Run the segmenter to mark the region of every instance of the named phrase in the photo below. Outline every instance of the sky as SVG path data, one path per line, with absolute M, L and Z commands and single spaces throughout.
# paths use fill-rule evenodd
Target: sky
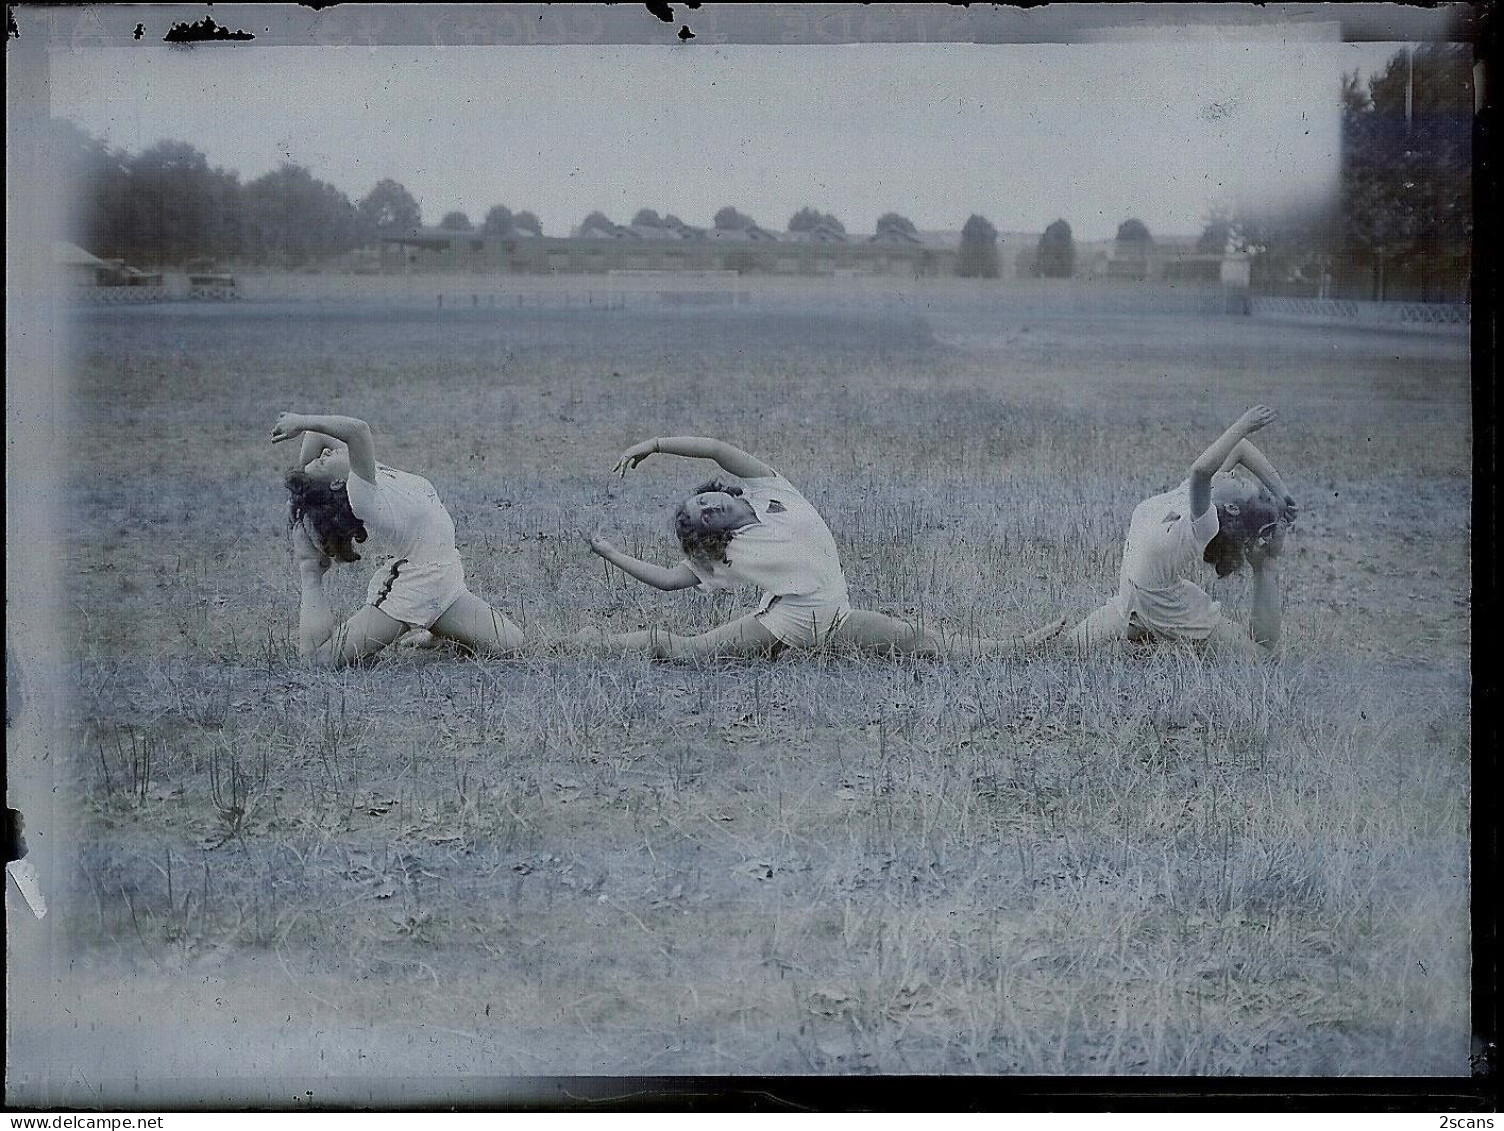
M 1064 217 L 1079 240 L 1111 238 L 1122 220 L 1137 216 L 1157 235 L 1194 235 L 1214 206 L 1269 206 L 1295 192 L 1321 193 L 1336 175 L 1340 76 L 1356 68 L 1366 77 L 1400 49 L 1400 44 L 1346 44 L 1266 27 L 1257 33 L 1195 30 L 1139 42 L 1054 44 L 646 45 L 474 47 L 261 47 L 251 50 L 187 50 L 143 44 L 127 48 L 55 49 L 49 53 L 51 112 L 132 153 L 163 139 L 188 141 L 245 182 L 291 160 L 358 200 L 383 178 L 397 179 L 419 200 L 426 224 L 458 209 L 478 224 L 493 204 L 534 211 L 547 235 L 565 235 L 593 210 L 625 223 L 643 207 L 706 227 L 726 204 L 777 230 L 803 205 L 834 213 L 851 232 L 872 232 L 877 216 L 897 210 L 926 230 L 956 230 L 976 212 L 1004 231 L 1036 232 Z

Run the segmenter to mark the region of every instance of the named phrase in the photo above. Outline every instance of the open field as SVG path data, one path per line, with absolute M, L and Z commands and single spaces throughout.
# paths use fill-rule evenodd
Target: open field
M 284 1086 L 328 1098 L 462 1093 L 466 1077 L 569 1074 L 884 1073 L 1457 1075 L 1468 1072 L 1471 417 L 1465 339 L 1318 328 L 1117 307 L 1053 314 L 1048 302 L 912 287 L 856 305 L 825 301 L 813 286 L 798 301 L 711 308 L 465 308 L 247 303 L 80 311 L 72 322 L 68 518 L 59 528 L 70 640 L 68 736 L 53 770 L 69 825 L 71 875 L 54 902 L 62 1014 L 42 1040 L 67 1071 L 11 1081 L 58 1097 L 281 1096 Z M 652 591 L 602 567 L 580 539 L 598 527 L 632 552 L 672 562 L 668 510 L 706 468 L 664 456 L 619 482 L 605 474 L 623 447 L 658 433 L 718 434 L 772 461 L 821 509 L 837 538 L 856 605 L 998 635 L 1089 610 L 1115 591 L 1122 536 L 1135 502 L 1178 481 L 1206 442 L 1258 400 L 1281 416 L 1259 439 L 1303 505 L 1282 565 L 1286 636 L 1277 660 L 1245 668 L 1172 650 L 1071 661 L 948 663 L 811 656 L 703 666 L 582 658 L 556 646 L 585 625 L 710 627 L 738 603 Z M 282 409 L 350 412 L 374 423 L 380 459 L 430 477 L 455 517 L 470 586 L 526 626 L 531 650 L 512 663 L 406 651 L 350 673 L 309 673 L 295 664 L 296 588 L 283 537 L 285 452 L 267 442 Z M 353 612 L 370 574 L 367 562 L 334 571 L 335 609 Z M 1246 580 L 1201 581 L 1240 620 Z

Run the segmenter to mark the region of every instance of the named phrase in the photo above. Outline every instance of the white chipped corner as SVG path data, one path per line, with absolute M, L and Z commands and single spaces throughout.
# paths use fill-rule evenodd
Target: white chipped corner
M 9 862 L 6 866 L 6 870 L 16 884 L 31 910 L 38 919 L 45 917 L 47 910 L 46 900 L 42 893 L 38 876 L 34 867 L 28 860 L 22 859 Z

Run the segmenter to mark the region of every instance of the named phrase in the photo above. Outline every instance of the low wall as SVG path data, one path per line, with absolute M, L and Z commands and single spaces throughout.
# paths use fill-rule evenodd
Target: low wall
M 998 316 L 1047 317 L 1078 314 L 1190 316 L 1227 315 L 1227 293 L 1219 284 L 1085 280 L 856 277 L 806 278 L 727 273 L 620 272 L 615 274 L 542 276 L 435 274 L 373 275 L 277 272 L 236 270 L 234 288 L 194 288 L 185 274 L 168 272 L 162 287 L 78 288 L 72 297 L 91 304 L 234 299 L 242 302 L 420 307 L 446 311 L 531 308 L 608 310 L 670 308 L 755 307 L 770 311 L 803 309 L 814 299 L 827 309 L 878 310 L 919 314 L 938 308 L 992 319 Z
M 1251 313 L 1254 317 L 1272 320 L 1392 329 L 1405 329 L 1465 333 L 1470 328 L 1470 306 L 1466 304 L 1361 301 L 1357 300 L 1268 297 L 1256 297 L 1251 299 Z

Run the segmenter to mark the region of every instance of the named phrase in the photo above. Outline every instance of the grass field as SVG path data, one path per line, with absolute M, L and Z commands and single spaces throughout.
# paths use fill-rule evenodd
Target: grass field
M 1314 328 L 1123 308 L 1052 314 L 1049 302 L 938 288 L 843 305 L 808 294 L 728 309 L 448 309 L 295 304 L 179 305 L 79 313 L 71 337 L 72 455 L 62 565 L 70 607 L 70 737 L 60 765 L 77 852 L 56 925 L 91 1030 L 69 1030 L 83 1097 L 125 1081 L 220 1096 L 269 1080 L 368 1078 L 375 1091 L 414 1078 L 561 1074 L 888 1073 L 1444 1075 L 1468 1072 L 1471 418 L 1465 339 Z M 812 656 L 702 666 L 576 656 L 558 645 L 585 625 L 707 627 L 752 602 L 657 593 L 603 568 L 580 539 L 596 527 L 645 557 L 673 562 L 668 509 L 708 468 L 661 457 L 620 483 L 606 474 L 623 447 L 658 433 L 718 434 L 773 462 L 820 508 L 837 537 L 856 605 L 998 635 L 1089 610 L 1115 591 L 1122 536 L 1134 503 L 1179 481 L 1193 457 L 1247 406 L 1262 400 L 1281 416 L 1259 439 L 1304 508 L 1282 561 L 1286 639 L 1272 662 L 1221 666 L 1177 650 L 970 664 Z M 283 536 L 285 451 L 267 441 L 281 410 L 350 412 L 375 424 L 379 459 L 430 477 L 455 517 L 470 586 L 526 626 L 529 654 L 509 663 L 405 651 L 357 672 L 305 672 L 295 661 L 296 587 Z M 332 574 L 336 610 L 354 611 L 374 562 Z M 1236 619 L 1246 618 L 1246 579 L 1218 580 L 1200 580 Z

